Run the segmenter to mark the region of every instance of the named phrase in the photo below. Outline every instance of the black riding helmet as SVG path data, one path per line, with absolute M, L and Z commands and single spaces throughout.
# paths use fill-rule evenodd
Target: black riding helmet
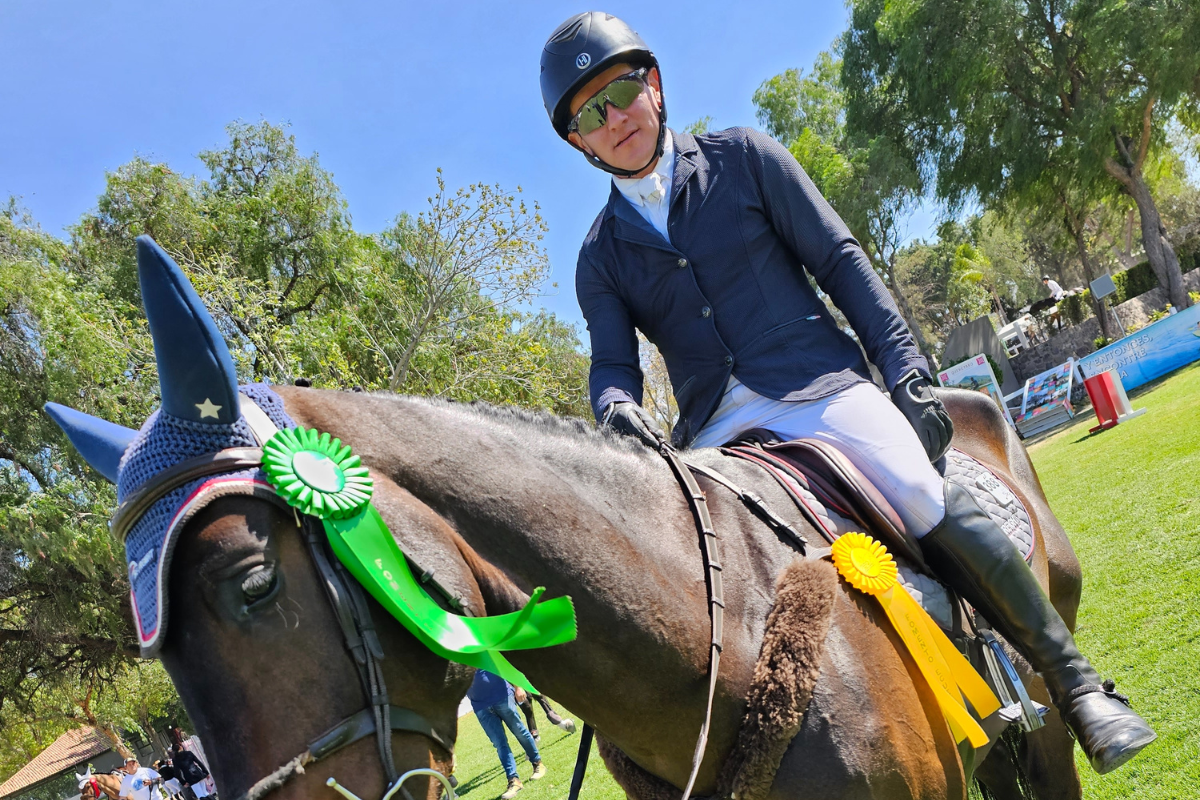
M 653 53 L 639 35 L 619 18 L 602 12 L 586 12 L 570 18 L 556 29 L 545 44 L 541 57 L 540 84 L 545 107 L 555 130 L 562 139 L 568 140 L 568 125 L 570 121 L 570 101 L 587 82 L 614 64 L 628 63 L 634 66 L 658 69 L 658 63 Z M 633 171 L 619 169 L 583 152 L 590 164 L 619 177 L 630 177 L 646 167 Z M 646 166 L 662 155 L 666 126 L 665 101 L 661 104 L 658 141 L 655 154 Z

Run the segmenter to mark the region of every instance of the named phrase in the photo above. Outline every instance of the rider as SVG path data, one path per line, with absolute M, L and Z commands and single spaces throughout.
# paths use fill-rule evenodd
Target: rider
M 926 561 L 944 581 L 982 612 L 1043 676 L 1055 702 L 1097 773 L 1121 766 L 1155 738 L 1155 732 L 1097 675 L 1011 541 L 962 487 L 946 482 L 932 465 L 950 445 L 952 422 L 933 391 L 928 367 L 890 295 L 857 242 L 785 147 L 759 132 L 741 127 L 695 136 L 667 129 L 659 65 L 648 45 L 624 21 L 602 12 L 574 15 L 552 33 L 541 55 L 541 91 L 553 128 L 594 166 L 614 176 L 609 200 L 584 239 L 577 266 L 576 291 L 591 337 L 590 391 L 596 419 L 657 449 L 665 435 L 640 405 L 643 384 L 635 327 L 656 344 L 664 357 L 680 411 L 673 438 L 678 446 L 717 446 L 752 428 L 767 428 L 784 440 L 815 436 L 835 446 L 876 484 L 920 543 Z M 843 312 L 891 391 L 891 401 L 873 384 L 859 345 L 837 325 L 808 281 L 810 275 Z

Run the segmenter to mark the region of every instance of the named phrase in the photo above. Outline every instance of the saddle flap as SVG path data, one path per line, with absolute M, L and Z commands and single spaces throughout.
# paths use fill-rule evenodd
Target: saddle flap
M 801 473 L 809 487 L 818 498 L 871 533 L 875 533 L 920 571 L 928 572 L 920 547 L 915 537 L 907 531 L 897 512 L 872 483 L 835 447 L 821 440 L 803 439 L 781 442 L 767 431 L 752 431 L 743 436 L 742 441 L 729 449 L 735 453 L 742 448 L 752 448 L 755 454 L 771 459 L 777 467 L 791 468 Z

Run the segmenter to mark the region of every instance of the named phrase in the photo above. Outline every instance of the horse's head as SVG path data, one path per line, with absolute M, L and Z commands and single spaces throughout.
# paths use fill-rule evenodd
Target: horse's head
M 119 508 L 112 529 L 125 543 L 135 624 L 144 657 L 161 656 L 204 743 L 222 794 L 237 798 L 255 787 L 271 798 L 335 796 L 322 785 L 330 775 L 364 798 L 380 797 L 393 776 L 418 767 L 450 772 L 458 702 L 470 681 L 470 670 L 434 655 L 370 600 L 331 554 L 319 521 L 290 509 L 263 477 L 260 447 L 275 430 L 294 426 L 278 395 L 262 384 L 238 388 L 232 359 L 220 332 L 181 270 L 152 240 L 138 239 L 139 278 L 158 365 L 162 404 L 138 432 L 51 403 L 47 408 L 88 462 L 118 486 Z M 414 797 L 434 796 L 440 786 L 424 778 L 405 784 Z

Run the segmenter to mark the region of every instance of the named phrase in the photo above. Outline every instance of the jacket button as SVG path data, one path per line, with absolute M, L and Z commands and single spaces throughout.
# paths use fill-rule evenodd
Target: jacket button
M 687 267 L 688 263 L 687 258 L 679 258 L 677 261 L 677 267 L 682 269 Z
M 711 316 L 711 308 L 707 306 L 702 308 L 700 313 L 703 318 L 707 318 Z
M 734 361 L 732 356 L 728 355 L 724 359 L 725 366 L 732 366 Z

